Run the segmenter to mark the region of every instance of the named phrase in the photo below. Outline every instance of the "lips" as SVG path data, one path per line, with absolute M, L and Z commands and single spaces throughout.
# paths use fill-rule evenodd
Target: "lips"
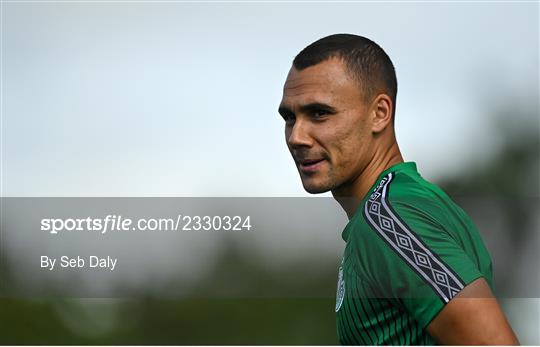
M 319 158 L 321 159 L 306 159 L 298 161 L 299 165 L 299 167 L 302 172 L 307 174 L 312 173 L 318 170 L 325 160 L 326 159 Z
M 320 158 L 322 159 L 307 159 L 299 161 L 300 164 L 306 166 L 312 165 L 322 161 L 325 159 Z

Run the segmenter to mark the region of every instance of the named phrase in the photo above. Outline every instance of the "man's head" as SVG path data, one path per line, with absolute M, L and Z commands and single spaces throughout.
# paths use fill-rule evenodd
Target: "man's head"
M 305 189 L 311 193 L 321 193 L 331 190 L 335 193 L 347 192 L 347 188 L 364 170 L 369 163 L 388 145 L 395 141 L 392 124 L 397 87 L 396 77 L 392 63 L 387 55 L 377 44 L 366 38 L 353 35 L 339 34 L 326 37 L 313 43 L 300 52 L 295 59 L 285 82 L 283 97 L 279 110 L 286 122 L 285 131 L 287 144 L 296 163 Z

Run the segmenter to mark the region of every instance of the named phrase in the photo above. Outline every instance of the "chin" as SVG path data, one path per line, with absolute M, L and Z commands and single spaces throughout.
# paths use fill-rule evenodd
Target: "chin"
M 303 182 L 303 186 L 306 191 L 311 194 L 317 194 L 324 193 L 330 191 L 332 187 L 322 184 L 315 184 L 307 182 Z

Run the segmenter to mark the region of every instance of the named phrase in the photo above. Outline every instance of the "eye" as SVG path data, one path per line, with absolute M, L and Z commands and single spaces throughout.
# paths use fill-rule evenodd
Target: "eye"
M 291 124 L 295 122 L 295 118 L 294 114 L 290 113 L 284 113 L 283 115 L 282 113 L 282 118 L 283 118 L 286 124 Z
M 312 116 L 315 118 L 320 118 L 325 116 L 331 113 L 327 111 L 322 109 L 318 109 L 313 111 Z

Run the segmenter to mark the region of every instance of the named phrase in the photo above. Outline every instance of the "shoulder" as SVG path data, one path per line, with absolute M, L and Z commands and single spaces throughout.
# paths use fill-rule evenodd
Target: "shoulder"
M 451 201 L 441 189 L 423 179 L 420 175 L 397 171 L 399 172 L 390 172 L 381 178 L 368 194 L 368 196 L 358 209 L 355 215 L 347 227 L 351 235 L 357 237 L 372 235 L 373 229 L 393 229 L 396 222 L 403 222 L 402 218 L 415 217 L 412 219 L 420 219 L 426 223 L 439 224 L 446 214 L 445 210 L 448 205 L 444 201 Z
M 417 173 L 405 172 L 391 172 L 381 179 L 380 183 L 363 206 L 363 217 L 373 228 L 373 224 L 388 224 L 389 220 L 380 216 L 383 211 L 387 214 L 384 216 L 396 221 L 405 219 L 414 224 L 420 223 L 435 226 L 441 229 L 446 229 L 448 225 L 452 223 L 452 216 L 456 214 L 458 207 L 441 188 L 432 183 L 427 181 Z M 373 219 L 374 215 L 379 218 Z

